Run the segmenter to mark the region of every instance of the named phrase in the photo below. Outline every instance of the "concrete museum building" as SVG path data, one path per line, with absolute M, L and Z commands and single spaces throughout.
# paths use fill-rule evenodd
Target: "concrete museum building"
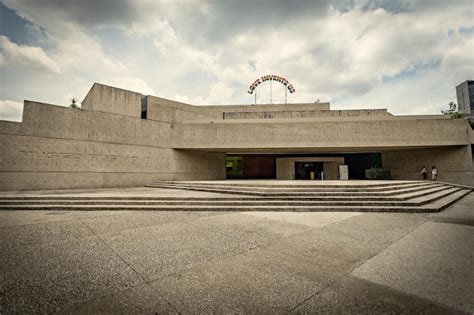
M 316 180 L 365 179 L 367 169 L 380 168 L 390 172 L 392 179 L 421 179 L 420 170 L 424 164 L 429 170 L 434 164 L 439 171 L 439 181 L 474 185 L 472 146 L 474 135 L 468 122 L 463 119 L 451 119 L 446 115 L 396 116 L 383 109 L 357 110 L 331 110 L 329 103 L 206 106 L 195 106 L 95 83 L 83 101 L 81 110 L 25 100 L 22 123 L 0 121 L 0 190 L 10 190 L 141 186 L 160 180 L 267 179 L 312 179 Z

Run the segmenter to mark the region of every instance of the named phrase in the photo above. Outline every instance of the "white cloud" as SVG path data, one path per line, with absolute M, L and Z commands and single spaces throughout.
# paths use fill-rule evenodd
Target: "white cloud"
M 403 80 L 395 80 L 382 83 L 376 88 L 362 94 L 343 101 L 342 103 L 334 102 L 332 107 L 336 109 L 346 109 L 350 108 L 354 109 L 369 108 L 385 108 L 393 114 L 403 114 L 407 115 L 414 114 L 440 114 L 442 109 L 447 109 L 448 102 L 455 99 L 455 91 L 452 85 L 444 80 L 443 73 L 432 68 L 428 68 L 420 71 L 417 75 L 413 75 Z
M 133 91 L 141 93 L 145 95 L 154 95 L 155 93 L 151 87 L 141 78 L 121 77 L 114 78 L 110 78 L 103 82 L 102 83 L 112 86 L 122 88 Z
M 19 45 L 11 41 L 6 37 L 0 35 L 0 66 L 5 67 L 13 67 L 19 70 L 22 68 L 26 68 L 35 70 L 39 72 L 43 72 L 55 74 L 59 74 L 61 72 L 59 67 L 56 62 L 47 55 L 42 48 L 38 47 Z
M 15 121 L 19 122 L 22 121 L 23 105 L 22 103 L 14 102 L 16 101 L 6 100 L 0 100 L 0 120 Z
M 246 93 L 248 85 L 260 75 L 275 74 L 287 77 L 296 89 L 296 94 L 289 96 L 289 102 L 307 102 L 333 100 L 337 108 L 368 107 L 387 107 L 394 113 L 434 113 L 449 100 L 454 100 L 454 85 L 474 76 L 473 36 L 459 33 L 459 27 L 472 27 L 473 6 L 470 1 L 458 1 L 454 6 L 443 1 L 385 0 L 322 1 L 274 1 L 271 5 L 265 1 L 237 1 L 230 3 L 193 1 L 179 2 L 165 1 L 117 0 L 112 8 L 99 1 L 63 1 L 59 6 L 57 1 L 6 0 L 6 4 L 23 16 L 46 29 L 50 46 L 45 54 L 61 71 L 56 80 L 19 80 L 13 76 L 7 79 L 8 93 L 25 93 L 31 91 L 29 95 L 0 95 L 4 99 L 38 98 L 47 102 L 68 102 L 67 97 L 74 95 L 80 100 L 94 81 L 197 104 L 253 103 L 253 96 Z M 100 32 L 109 27 L 120 33 L 111 47 Z M 262 84 L 258 102 L 268 102 L 268 86 Z M 274 86 L 273 101 L 284 101 L 284 91 Z M 0 67 L 8 62 L 4 55 L 0 55 Z M 23 84 L 22 89 L 16 88 L 17 84 Z M 54 90 L 45 87 L 55 86 Z

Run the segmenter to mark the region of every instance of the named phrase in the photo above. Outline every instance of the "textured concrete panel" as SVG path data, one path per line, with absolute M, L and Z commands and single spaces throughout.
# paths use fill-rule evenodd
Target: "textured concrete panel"
M 220 113 L 211 112 L 207 106 L 194 106 L 162 98 L 151 96 L 147 96 L 147 119 L 164 122 L 175 122 L 185 120 L 198 120 L 202 119 L 207 120 L 214 118 L 223 118 Z
M 82 103 L 82 108 L 85 110 L 98 111 L 136 117 L 141 117 L 141 94 L 139 93 L 118 88 L 112 87 L 97 83 L 96 82 L 86 96 Z
M 53 189 L 101 188 L 104 187 L 122 187 L 141 186 L 161 180 L 170 180 L 175 178 L 177 174 L 169 173 L 138 173 L 116 172 L 109 173 L 97 172 L 93 173 L 87 172 L 2 172 L 0 172 L 0 190 Z
M 112 115 L 112 118 L 119 118 L 115 124 L 108 125 L 109 130 L 104 130 L 103 134 L 112 134 L 117 131 L 114 139 L 102 137 L 97 133 L 80 134 L 81 132 L 61 135 L 73 138 L 57 138 L 50 134 L 44 136 L 11 135 L 0 134 L 0 190 L 70 188 L 105 187 L 139 186 L 159 180 L 202 179 L 225 179 L 225 154 L 190 151 L 175 152 L 171 149 L 159 147 L 159 143 L 166 144 L 160 140 L 155 141 L 153 146 L 145 141 L 137 141 L 150 145 L 132 145 L 134 139 L 147 138 L 148 132 L 140 133 L 140 128 L 130 128 L 135 135 L 121 136 L 122 132 L 129 132 L 122 128 L 122 120 L 133 119 L 124 116 Z M 36 105 L 28 108 L 44 108 L 46 112 L 59 110 L 59 114 L 78 116 L 89 115 L 84 111 L 67 109 L 50 106 L 40 107 Z M 35 134 L 36 126 L 25 125 L 26 134 Z M 94 125 L 85 122 L 81 127 L 85 133 L 88 125 L 94 131 Z M 165 133 L 149 136 L 158 140 L 162 135 L 167 141 Z M 114 140 L 119 142 L 104 142 L 104 140 Z M 150 121 L 143 121 L 144 124 L 150 124 Z M 58 128 L 55 134 L 61 134 Z M 92 139 L 87 141 L 81 139 Z
M 117 143 L 161 147 L 168 147 L 170 134 L 169 131 L 170 127 L 168 123 L 153 122 L 139 118 L 101 112 L 83 110 L 28 101 L 25 101 L 24 114 L 24 119 L 22 123 L 13 123 L 0 121 L 0 133 L 5 134 L 24 135 L 62 139 L 70 139 L 112 143 Z
M 225 153 L 215 153 L 181 150 L 172 150 L 173 172 L 175 174 L 174 179 L 179 180 L 209 179 L 222 180 L 226 178 L 225 157 Z
M 3 160 L 0 164 L 0 171 L 47 172 L 102 172 L 131 173 L 136 172 L 147 173 L 168 172 L 172 163 L 172 150 L 147 146 L 139 146 L 76 140 L 21 136 L 10 136 L 0 135 L 0 142 Z M 12 141 L 14 145 L 10 145 Z
M 206 106 L 212 111 L 221 113 L 226 112 L 258 112 L 281 111 L 287 111 L 290 106 L 292 110 L 299 111 L 330 110 L 330 103 L 292 103 L 290 104 L 261 104 L 253 105 L 255 104 L 237 105 L 212 105 Z
M 172 131 L 174 148 L 226 149 L 273 148 L 346 148 L 350 149 L 378 147 L 382 148 L 418 146 L 465 145 L 470 143 L 467 130 L 469 126 L 466 121 L 449 120 L 445 119 L 408 120 L 399 119 L 335 122 L 326 122 L 322 121 L 314 122 L 307 121 L 281 122 L 273 122 L 267 119 L 255 120 L 257 121 L 232 122 L 232 120 L 210 123 L 190 123 L 176 124 Z
M 270 111 L 248 112 L 225 112 L 224 119 L 273 119 L 290 118 L 331 117 L 356 117 L 360 116 L 383 117 L 389 115 L 386 109 L 360 110 L 325 110 L 303 111 L 299 111 L 292 108 L 292 110 L 280 111 Z
M 384 168 L 390 170 L 391 174 L 394 179 L 409 179 L 418 180 L 422 179 L 420 172 L 423 165 L 425 165 L 430 173 L 431 166 L 435 166 L 438 170 L 438 180 L 443 181 L 474 186 L 474 173 L 472 159 L 471 144 L 463 146 L 459 146 L 412 150 L 405 150 L 382 152 L 382 159 Z

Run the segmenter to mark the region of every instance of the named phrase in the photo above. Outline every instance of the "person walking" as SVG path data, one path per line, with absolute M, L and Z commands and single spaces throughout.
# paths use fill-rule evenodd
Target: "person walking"
M 425 166 L 423 165 L 421 172 L 421 174 L 423 178 L 423 180 L 426 180 L 427 178 L 427 170 Z
M 436 167 L 434 166 L 432 166 L 432 172 L 431 170 L 432 175 L 431 179 L 434 181 L 438 180 L 437 179 L 438 171 Z

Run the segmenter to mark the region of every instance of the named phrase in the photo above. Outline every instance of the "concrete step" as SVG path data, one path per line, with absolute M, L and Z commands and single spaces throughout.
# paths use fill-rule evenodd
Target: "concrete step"
M 392 190 L 398 190 L 438 185 L 442 185 L 438 183 L 422 182 L 409 182 L 405 184 L 390 185 L 384 184 L 386 185 L 357 186 L 327 185 L 305 185 L 303 186 L 297 185 L 290 187 L 275 185 L 265 185 L 259 186 L 249 185 L 209 184 L 194 184 L 174 182 L 163 182 L 159 183 L 155 183 L 145 186 L 153 188 L 183 189 L 209 191 L 209 189 L 223 191 L 252 192 L 277 192 L 281 193 L 304 192 L 325 191 L 332 192 L 386 192 Z
M 281 188 L 276 185 L 268 185 L 264 188 L 253 185 L 234 185 L 217 183 L 213 186 L 209 182 L 204 185 L 189 183 L 182 186 L 182 182 L 169 185 L 169 181 L 157 186 L 161 188 L 180 189 L 224 193 L 200 197 L 198 193 L 195 197 L 176 196 L 170 197 L 147 194 L 143 196 L 115 196 L 85 193 L 61 195 L 50 194 L 46 195 L 9 195 L 0 197 L 0 210 L 123 210 L 196 211 L 356 211 L 427 212 L 440 211 L 461 198 L 472 190 L 465 187 L 455 187 L 445 183 L 419 182 L 408 181 L 394 183 L 372 184 L 370 188 L 355 185 L 351 188 L 343 187 L 339 185 L 303 185 L 308 187 Z
M 372 181 L 371 183 L 357 184 L 350 184 L 344 181 L 340 181 L 339 184 L 328 184 L 324 181 L 294 181 L 290 184 L 281 184 L 277 182 L 273 183 L 274 184 L 263 183 L 257 180 L 251 182 L 245 181 L 240 182 L 236 181 L 230 183 L 226 181 L 157 181 L 152 184 L 177 185 L 198 185 L 214 187 L 216 186 L 239 187 L 260 187 L 258 188 L 266 187 L 275 188 L 273 187 L 282 188 L 293 188 L 297 187 L 302 188 L 312 188 L 316 187 L 327 188 L 339 187 L 352 188 L 374 188 L 420 184 L 430 184 L 430 181 L 400 181 L 386 182 Z
M 162 185 L 163 186 L 147 185 L 150 188 L 157 188 L 180 189 L 186 190 L 230 194 L 234 194 L 252 196 L 306 196 L 339 196 L 343 195 L 350 196 L 363 196 L 369 194 L 376 196 L 385 196 L 424 190 L 438 187 L 441 189 L 448 186 L 441 184 L 431 184 L 429 185 L 420 185 L 420 186 L 397 190 L 379 191 L 350 190 L 332 190 L 328 189 L 322 190 L 316 188 L 310 191 L 304 191 L 280 192 L 276 190 L 269 190 L 263 191 L 257 188 L 250 191 L 241 190 L 236 188 L 230 189 L 226 188 L 222 188 L 182 186 L 168 186 Z
M 439 193 L 428 203 L 421 205 L 408 202 L 402 202 L 394 204 L 388 204 L 384 202 L 376 203 L 369 203 L 351 204 L 340 202 L 326 204 L 306 202 L 298 202 L 287 204 L 272 204 L 255 202 L 250 204 L 245 204 L 225 205 L 217 203 L 207 204 L 186 203 L 178 202 L 174 204 L 148 204 L 144 205 L 130 204 L 125 204 L 111 205 L 98 203 L 93 205 L 77 205 L 71 204 L 63 205 L 43 204 L 10 206 L 6 205 L 0 206 L 1 210 L 62 210 L 67 211 L 80 210 L 84 211 L 99 210 L 147 210 L 170 211 L 273 211 L 345 211 L 368 212 L 433 212 L 440 211 L 444 209 L 469 193 L 470 189 L 454 188 L 449 192 Z
M 180 201 L 186 200 L 191 201 L 195 200 L 199 201 L 214 200 L 228 201 L 237 200 L 264 200 L 268 201 L 277 200 L 291 200 L 324 201 L 351 200 L 361 200 L 378 201 L 376 200 L 397 201 L 406 200 L 427 195 L 452 188 L 451 186 L 439 186 L 430 189 L 426 189 L 418 191 L 412 191 L 394 196 L 390 195 L 371 194 L 367 193 L 356 195 L 342 193 L 333 195 L 324 193 L 317 194 L 313 196 L 300 196 L 297 194 L 292 194 L 288 196 L 220 196 L 218 195 L 210 197 L 165 197 L 133 196 L 126 197 L 118 196 L 114 197 L 106 196 L 22 196 L 10 196 L 0 197 L 0 205 L 18 204 L 53 203 L 64 204 L 77 201 L 84 202 L 108 201 L 112 203 L 147 201 L 171 201 L 175 200 Z
M 222 198 L 218 197 L 189 198 L 183 198 L 129 199 L 98 198 L 93 200 L 79 198 L 65 200 L 48 198 L 48 199 L 23 200 L 21 199 L 17 200 L 13 199 L 5 200 L 0 199 L 0 205 L 10 206 L 23 205 L 42 205 L 46 204 L 51 205 L 92 205 L 96 204 L 109 205 L 118 205 L 122 204 L 133 205 L 187 204 L 195 204 L 207 205 L 216 204 L 224 205 L 249 204 L 266 204 L 279 205 L 296 203 L 341 204 L 345 203 L 354 205 L 363 203 L 364 204 L 375 203 L 373 204 L 384 203 L 392 205 L 397 203 L 410 201 L 414 205 L 428 202 L 446 194 L 451 193 L 460 189 L 446 186 L 441 189 L 437 188 L 421 192 L 410 193 L 394 197 L 373 197 L 369 195 L 361 197 L 302 197 L 292 196 L 291 198 L 285 197 L 276 198 L 270 197 Z
M 419 207 L 422 213 L 423 212 L 438 212 L 443 210 L 447 208 L 467 195 L 472 192 L 472 190 L 468 188 L 456 187 L 461 189 L 454 193 L 448 195 L 433 202 L 424 205 Z

